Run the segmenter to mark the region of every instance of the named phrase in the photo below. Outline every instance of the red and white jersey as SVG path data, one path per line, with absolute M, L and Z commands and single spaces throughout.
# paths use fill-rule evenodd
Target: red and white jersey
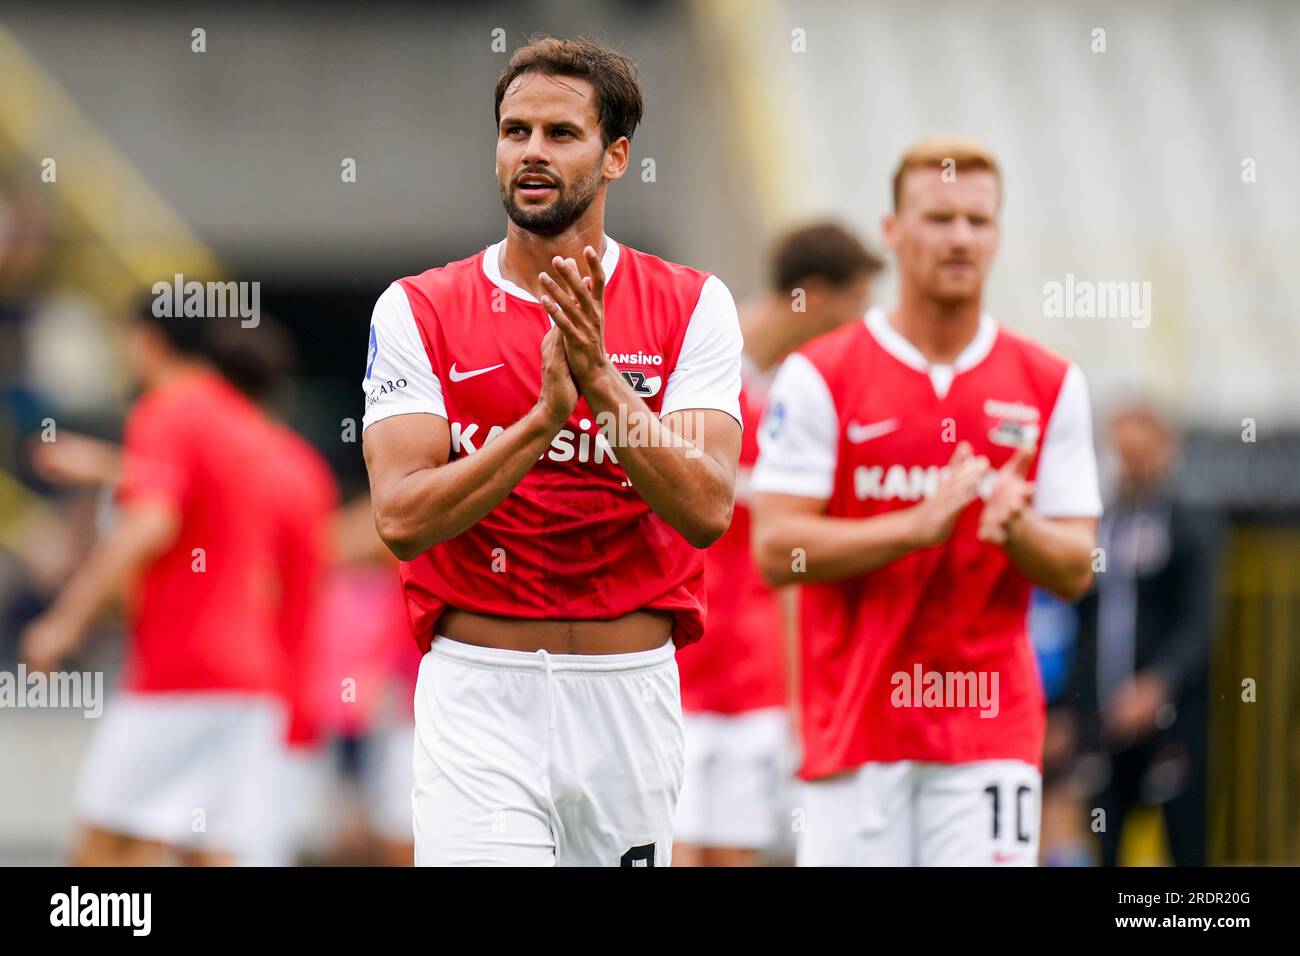
M 704 619 L 703 555 L 652 510 L 631 485 L 585 399 L 580 398 L 572 416 L 536 464 L 505 500 L 473 527 L 400 566 L 413 633 L 425 651 L 447 606 L 479 613 L 526 619 L 611 620 L 646 607 L 675 613 L 674 640 L 679 647 L 700 638 Z M 375 306 L 365 381 L 365 427 L 394 414 L 427 413 L 445 417 L 451 430 L 451 460 L 472 454 L 526 414 L 536 404 L 541 382 L 541 341 L 553 323 L 537 299 L 499 273 L 504 240 L 473 256 L 392 284 Z M 739 419 L 741 336 L 733 298 L 718 278 L 620 245 L 606 237 L 605 344 L 610 359 L 650 409 L 660 415 L 687 409 L 720 409 Z
M 280 582 L 279 630 L 286 658 L 284 696 L 290 714 L 286 741 L 293 746 L 311 746 L 319 742 L 321 729 L 313 708 L 306 679 L 321 648 L 319 632 L 313 627 L 330 563 L 330 522 L 340 494 L 327 461 L 308 441 L 288 427 L 268 421 L 266 431 L 267 448 L 263 464 L 270 470 L 265 488 L 273 497 L 274 519 L 270 527 Z
M 854 520 L 908 507 L 932 493 L 957 441 L 966 440 L 996 468 L 1031 437 L 1039 442 L 1029 479 L 1036 481 L 1034 508 L 1046 517 L 1098 516 L 1101 512 L 1086 382 L 1077 366 L 984 317 L 973 340 L 951 366 L 931 366 L 876 308 L 859 323 L 819 338 L 785 361 L 773 385 L 759 438 L 761 451 L 753 489 L 822 499 L 828 515 Z M 871 762 L 909 760 L 955 763 L 992 759 L 1016 759 L 1040 765 L 1045 717 L 1042 689 L 1025 627 L 1031 585 L 999 547 L 976 540 L 981 502 L 964 510 L 946 544 L 922 549 L 855 578 L 801 586 L 804 777 L 811 780 Z
M 187 373 L 147 392 L 131 409 L 125 428 L 122 475 L 116 497 L 125 506 L 152 500 L 169 505 L 179 517 L 178 537 L 129 585 L 130 637 L 123 687 L 134 692 L 219 691 L 267 693 L 282 691 L 284 652 L 277 634 L 278 572 L 272 528 L 277 519 L 268 456 L 267 422 L 260 412 L 229 384 L 210 372 Z
M 704 640 L 678 653 L 683 708 L 688 711 L 727 714 L 745 713 L 759 709 L 784 706 L 786 702 L 785 643 L 780 609 L 775 592 L 764 583 L 751 557 L 750 541 L 749 483 L 758 455 L 757 431 L 771 379 L 746 362 L 742 369 L 741 407 L 744 431 L 737 475 L 734 515 L 730 528 L 706 553 L 705 578 L 710 612 Z

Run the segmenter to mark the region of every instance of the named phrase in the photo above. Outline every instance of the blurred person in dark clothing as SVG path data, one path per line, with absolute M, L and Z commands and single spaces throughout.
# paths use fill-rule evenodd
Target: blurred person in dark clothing
M 1178 502 L 1171 479 L 1178 449 L 1177 435 L 1162 415 L 1148 403 L 1131 402 L 1117 409 L 1108 423 L 1107 438 L 1118 467 L 1117 484 L 1098 531 L 1105 564 L 1079 608 L 1078 650 L 1058 717 L 1071 733 L 1087 807 L 1104 810 L 1104 823 L 1092 823 L 1099 833 L 1102 865 L 1115 865 L 1125 817 L 1138 805 L 1161 806 L 1174 864 L 1181 866 L 1204 865 L 1206 837 L 1207 676 L 1210 647 L 1216 528 L 1213 518 Z

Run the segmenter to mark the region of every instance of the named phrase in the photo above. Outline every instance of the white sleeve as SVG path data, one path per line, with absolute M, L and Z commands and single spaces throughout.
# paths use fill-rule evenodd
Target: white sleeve
M 772 384 L 758 436 L 759 457 L 751 478 L 750 492 L 775 492 L 828 500 L 833 492 L 838 443 L 838 418 L 831 393 L 823 377 L 809 359 L 795 352 L 784 361 Z
M 1081 370 L 1072 363 L 1066 373 L 1042 443 L 1035 482 L 1034 510 L 1046 517 L 1098 517 L 1103 513 L 1093 443 L 1090 403 L 1086 380 Z
M 373 311 L 363 391 L 366 395 L 362 429 L 387 417 L 410 413 L 427 413 L 447 417 L 440 381 L 433 370 L 404 289 L 399 283 L 392 283 L 378 299 Z
M 736 306 L 728 288 L 715 276 L 709 276 L 702 287 L 700 297 L 689 321 L 677 362 L 666 383 L 660 416 L 684 409 L 717 409 L 728 413 L 740 423 L 741 360 L 743 343 Z

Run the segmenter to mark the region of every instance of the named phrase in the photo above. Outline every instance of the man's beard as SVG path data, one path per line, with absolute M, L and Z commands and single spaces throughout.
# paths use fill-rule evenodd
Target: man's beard
M 509 218 L 514 224 L 527 231 L 540 236 L 552 236 L 564 232 L 585 213 L 596 196 L 601 184 L 600 161 L 593 165 L 589 176 L 576 180 L 571 187 L 550 171 L 538 170 L 523 170 L 516 179 L 531 172 L 545 175 L 555 180 L 557 193 L 555 201 L 546 207 L 534 209 L 522 207 L 514 201 L 513 183 L 501 184 L 499 188 L 503 204 Z

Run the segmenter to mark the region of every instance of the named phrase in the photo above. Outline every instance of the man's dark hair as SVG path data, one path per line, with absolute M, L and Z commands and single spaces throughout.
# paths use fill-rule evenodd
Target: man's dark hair
M 498 126 L 501 118 L 501 103 L 510 85 L 523 74 L 536 73 L 548 76 L 581 78 L 589 82 L 595 91 L 597 112 L 602 132 L 602 144 L 606 147 L 621 137 L 631 138 L 643 115 L 643 99 L 634 64 L 629 58 L 611 49 L 583 39 L 562 39 L 546 36 L 535 36 L 512 54 L 495 87 L 495 114 Z
M 271 400 L 284 380 L 297 369 L 297 348 L 292 335 L 284 325 L 270 316 L 262 315 L 257 326 L 244 328 L 237 319 L 219 320 L 210 331 L 210 357 L 223 377 L 254 402 L 261 403 Z
M 176 315 L 177 311 L 183 311 L 180 303 L 176 303 L 168 310 L 174 313 L 170 316 L 155 315 L 155 304 L 160 298 L 152 293 L 144 293 L 137 298 L 129 314 L 131 319 L 151 329 L 163 338 L 173 351 L 190 358 L 209 358 L 211 319 L 203 317 Z
M 788 293 L 811 278 L 820 279 L 838 288 L 842 288 L 861 276 L 871 277 L 882 271 L 883 261 L 867 249 L 857 237 L 837 223 L 822 222 L 810 224 L 787 232 L 775 243 L 771 256 L 770 275 L 774 291 Z

